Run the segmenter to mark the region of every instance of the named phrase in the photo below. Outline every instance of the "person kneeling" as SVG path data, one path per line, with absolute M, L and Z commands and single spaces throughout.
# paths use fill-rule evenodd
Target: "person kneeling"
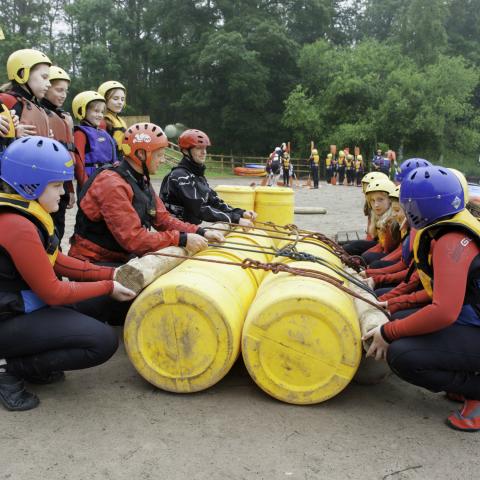
M 207 231 L 195 225 L 183 222 L 169 214 L 151 186 L 150 177 L 164 161 L 164 151 L 168 144 L 168 139 L 160 127 L 150 123 L 142 123 L 131 126 L 125 134 L 122 146 L 124 159 L 119 166 L 106 166 L 96 172 L 90 177 L 79 195 L 79 207 L 69 255 L 96 263 L 102 262 L 123 263 L 136 256 L 141 256 L 169 246 L 186 247 L 192 254 L 207 247 L 207 241 L 223 241 L 223 237 L 219 232 Z
M 50 383 L 64 379 L 64 370 L 76 370 L 98 365 L 108 360 L 116 351 L 118 344 L 117 334 L 110 326 L 78 311 L 64 306 L 107 295 L 118 301 L 132 300 L 136 294 L 113 280 L 114 268 L 97 266 L 65 256 L 59 250 L 59 242 L 51 215 L 58 210 L 64 183 L 73 180 L 73 160 L 62 144 L 52 139 L 38 136 L 31 136 L 14 141 L 6 150 L 1 160 L 0 205 L 0 401 L 8 410 L 19 411 L 35 408 L 40 403 L 37 396 L 25 390 L 24 381 L 32 383 Z M 58 279 L 63 276 L 80 281 L 65 282 Z
M 209 185 L 205 177 L 205 163 L 207 151 L 207 147 L 211 145 L 209 137 L 203 131 L 190 129 L 182 133 L 178 140 L 183 156 L 178 166 L 174 167 L 168 175 L 163 179 L 160 191 L 160 195 L 168 210 L 177 217 L 188 222 L 199 224 L 203 221 L 210 222 L 224 222 L 233 223 L 248 227 L 253 227 L 253 222 L 257 216 L 255 212 L 232 207 L 226 204 Z

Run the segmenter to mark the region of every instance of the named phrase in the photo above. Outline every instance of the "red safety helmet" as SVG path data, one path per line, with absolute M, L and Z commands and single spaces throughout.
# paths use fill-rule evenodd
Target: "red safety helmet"
M 189 149 L 194 147 L 211 146 L 210 138 L 203 132 L 199 130 L 195 129 L 188 129 L 182 133 L 178 139 L 178 143 L 181 149 Z
M 137 123 L 128 128 L 125 133 L 122 145 L 122 150 L 126 157 L 127 157 L 139 166 L 142 167 L 142 163 L 140 159 L 135 153 L 139 150 L 144 150 L 146 153 L 146 160 L 145 162 L 148 169 L 151 160 L 152 152 L 160 148 L 167 147 L 169 144 L 168 139 L 162 128 L 152 123 Z

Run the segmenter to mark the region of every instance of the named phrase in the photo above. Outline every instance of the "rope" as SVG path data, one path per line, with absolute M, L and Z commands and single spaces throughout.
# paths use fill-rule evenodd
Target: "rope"
M 251 232 L 245 229 L 243 233 L 249 235 L 289 241 L 294 243 L 294 247 L 298 243 L 308 243 L 323 247 L 315 242 L 308 242 L 309 238 L 317 240 L 324 244 L 330 248 L 322 247 L 335 255 L 346 265 L 358 272 L 367 267 L 362 257 L 350 255 L 337 243 L 325 235 L 317 232 L 299 229 L 295 224 L 290 224 L 283 226 L 276 225 L 272 222 L 254 222 L 257 224 L 270 226 L 273 228 L 258 227 L 254 227 L 258 230 L 267 232 L 278 233 L 280 229 L 289 230 L 289 236 L 265 235 Z M 217 222 L 223 224 L 229 227 L 234 227 L 238 228 L 238 224 L 226 222 Z M 222 229 L 217 227 L 205 227 L 208 229 L 230 232 L 230 228 L 226 229 Z M 290 235 L 295 235 L 295 239 L 292 239 Z
M 234 262 L 223 260 L 217 260 L 199 257 L 192 257 L 184 255 L 170 254 L 158 252 L 151 252 L 146 255 L 160 256 L 213 263 L 240 267 L 244 269 L 250 268 L 259 270 L 270 271 L 275 274 L 282 272 L 289 273 L 293 275 L 318 279 L 330 284 L 341 290 L 351 296 L 359 299 L 376 308 L 389 317 L 388 313 L 382 307 L 368 299 L 367 299 L 345 286 L 344 282 L 326 273 L 308 269 L 302 269 L 288 266 L 282 263 L 274 262 L 263 263 L 259 261 L 248 258 L 240 262 Z

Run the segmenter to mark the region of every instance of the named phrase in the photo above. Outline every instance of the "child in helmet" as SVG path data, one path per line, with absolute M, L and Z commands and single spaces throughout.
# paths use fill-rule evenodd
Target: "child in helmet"
M 79 193 L 90 176 L 98 169 L 105 165 L 115 165 L 117 162 L 117 147 L 115 142 L 111 136 L 104 130 L 99 127 L 104 117 L 105 103 L 105 98 L 95 91 L 84 91 L 75 96 L 72 103 L 72 110 L 75 117 L 80 121 L 80 125 L 74 127 L 75 159 L 75 177 L 77 181 L 77 188 Z
M 168 139 L 160 127 L 151 123 L 139 123 L 130 127 L 126 132 L 122 146 L 124 157 L 118 166 L 107 165 L 95 172 L 88 180 L 79 196 L 77 217 L 69 255 L 94 262 L 124 263 L 134 256 L 139 256 L 170 246 L 183 246 L 193 253 L 207 247 L 207 240 L 222 241 L 223 237 L 219 232 L 207 231 L 193 224 L 182 222 L 168 213 L 164 205 L 154 191 L 150 181 L 150 175 L 155 173 L 161 163 L 165 162 L 164 151 L 168 144 Z
M 326 181 L 329 185 L 331 182 L 331 180 L 334 173 L 334 166 L 333 157 L 332 153 L 328 153 L 325 160 Z
M 12 52 L 7 61 L 7 72 L 10 82 L 1 88 L 4 93 L 0 93 L 0 99 L 8 110 L 13 110 L 19 119 L 19 124 L 16 130 L 16 136 L 21 137 L 31 135 L 38 135 L 51 138 L 52 134 L 49 123 L 49 115 L 40 104 L 50 86 L 49 75 L 50 60 L 46 55 L 39 51 L 31 49 L 23 49 Z
M 276 186 L 278 179 L 280 175 L 281 166 L 283 159 L 283 151 L 281 147 L 276 147 L 274 151 L 270 156 L 268 164 L 268 181 L 267 186 Z
M 104 115 L 104 119 L 106 131 L 113 137 L 117 145 L 117 154 L 118 158 L 121 158 L 122 154 L 121 146 L 123 142 L 124 135 L 127 128 L 125 121 L 119 116 L 125 106 L 126 98 L 126 89 L 123 84 L 117 81 L 108 81 L 101 84 L 98 89 L 98 93 L 105 98 L 106 106 L 106 111 Z
M 395 249 L 400 242 L 399 227 L 392 213 L 392 200 L 391 196 L 395 190 L 395 185 L 388 179 L 384 179 L 370 181 L 366 190 L 366 197 L 371 209 L 371 220 L 369 228 L 370 237 L 377 240 L 376 245 L 363 252 L 362 256 L 368 265 L 382 258 Z
M 56 210 L 63 191 L 63 184 L 73 178 L 73 161 L 67 150 L 57 141 L 45 137 L 31 136 L 14 141 L 6 150 L 2 159 L 0 191 L 0 402 L 9 410 L 26 410 L 34 408 L 40 403 L 37 396 L 24 390 L 24 380 L 33 383 L 53 383 L 64 378 L 64 371 L 88 368 L 102 363 L 109 359 L 117 349 L 118 341 L 115 331 L 108 325 L 82 313 L 80 309 L 61 307 L 97 297 L 109 295 L 119 301 L 132 300 L 136 294 L 113 280 L 114 268 L 100 267 L 65 256 L 58 249 L 58 240 L 50 213 Z M 64 276 L 76 281 L 63 282 L 59 278 Z
M 209 185 L 205 177 L 205 163 L 207 151 L 207 147 L 211 145 L 209 137 L 202 131 L 194 129 L 189 129 L 182 133 L 177 141 L 184 156 L 178 166 L 174 167 L 168 175 L 163 179 L 160 191 L 160 195 L 168 210 L 182 220 L 198 225 L 203 221 L 210 222 L 225 222 L 234 223 L 244 226 L 253 227 L 252 221 L 256 218 L 255 212 L 232 207 L 226 204 Z M 278 168 L 277 173 L 281 169 L 278 161 Z M 275 165 L 271 164 L 272 171 Z
M 345 177 L 346 165 L 346 156 L 344 151 L 340 150 L 339 152 L 337 165 L 338 177 L 338 185 L 343 185 Z
M 347 185 L 349 186 L 353 186 L 354 178 L 354 173 L 355 169 L 354 164 L 354 159 L 353 155 L 349 154 L 346 157 L 346 171 Z
M 285 187 L 289 187 L 290 177 L 290 165 L 291 163 L 290 158 L 290 154 L 286 151 L 283 152 L 282 164 L 283 182 Z
M 465 208 L 464 193 L 460 182 L 453 172 L 437 165 L 417 168 L 402 180 L 400 199 L 410 225 L 417 230 L 414 246 L 415 264 L 425 290 L 433 302 L 409 316 L 388 323 L 369 332 L 364 339 L 373 339 L 367 355 L 379 359 L 386 359 L 395 374 L 406 381 L 434 392 L 446 392 L 448 397 L 463 402 L 463 407 L 447 417 L 447 425 L 462 431 L 480 431 L 480 358 L 478 351 L 480 340 L 480 317 L 479 298 L 480 270 L 478 266 L 480 255 L 480 223 Z
M 364 175 L 364 171 L 363 158 L 360 154 L 355 157 L 354 164 L 354 174 L 356 182 L 356 186 L 358 187 L 362 186 L 362 178 Z
M 317 149 L 312 149 L 311 155 L 309 160 L 310 164 L 310 168 L 312 176 L 314 187 L 313 185 L 314 190 L 319 188 L 319 168 L 320 158 Z
M 343 245 L 344 249 L 351 255 L 360 255 L 367 250 L 377 244 L 376 239 L 371 235 L 372 213 L 371 205 L 365 195 L 365 200 L 363 210 L 367 219 L 366 240 L 358 240 L 349 242 Z M 362 179 L 362 188 L 364 195 L 370 182 L 376 180 L 388 180 L 388 178 L 383 174 L 379 172 L 373 172 L 365 175 Z
M 71 115 L 63 110 L 62 108 L 67 96 L 71 80 L 69 75 L 61 68 L 57 66 L 51 66 L 49 70 L 49 76 L 50 86 L 40 104 L 50 113 L 49 118 L 49 122 L 53 138 L 63 144 L 71 154 L 73 160 L 75 148 L 73 136 L 73 121 Z M 73 182 L 67 182 L 65 185 L 65 193 L 61 198 L 59 208 L 52 216 L 58 231 L 59 239 L 61 241 L 63 237 L 65 228 L 65 217 L 66 209 L 71 209 L 75 203 L 75 196 Z

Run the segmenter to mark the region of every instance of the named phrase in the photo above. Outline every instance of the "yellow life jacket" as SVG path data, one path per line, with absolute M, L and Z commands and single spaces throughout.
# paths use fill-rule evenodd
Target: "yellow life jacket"
M 414 261 L 419 274 L 419 277 L 425 290 L 431 298 L 433 295 L 433 273 L 432 256 L 430 250 L 432 240 L 439 238 L 445 231 L 463 231 L 473 239 L 480 246 L 480 221 L 465 209 L 448 219 L 441 220 L 418 231 L 416 234 L 413 247 Z
M 47 255 L 52 266 L 54 265 L 59 251 L 59 242 L 56 234 L 53 220 L 50 214 L 35 200 L 27 200 L 17 194 L 9 194 L 0 192 L 0 212 L 5 209 L 12 210 L 27 218 L 33 222 L 37 228 L 41 230 L 44 237 L 44 245 Z
M 314 165 L 319 165 L 320 159 L 319 155 L 318 154 L 314 154 L 313 156 L 312 154 L 312 158 Z
M 325 161 L 325 163 L 326 167 L 330 167 L 332 163 L 332 158 L 327 157 Z
M 12 117 L 10 112 L 6 105 L 0 102 L 0 115 L 8 120 L 9 124 L 9 129 L 6 135 L 4 135 L 4 138 L 14 138 L 15 136 L 15 128 L 14 126 Z
M 346 166 L 348 170 L 349 169 L 352 168 L 353 164 L 353 160 L 348 160 L 347 158 L 346 162 Z
M 360 160 L 355 160 L 355 169 L 357 172 L 361 170 L 362 164 L 363 162 Z
M 289 168 L 290 162 L 290 157 L 287 155 L 283 157 L 283 167 L 285 168 Z
M 107 125 L 107 130 L 109 134 L 113 137 L 117 144 L 118 150 L 121 151 L 121 147 L 127 126 L 124 120 L 116 114 L 108 110 L 107 111 L 104 117 L 106 121 Z

